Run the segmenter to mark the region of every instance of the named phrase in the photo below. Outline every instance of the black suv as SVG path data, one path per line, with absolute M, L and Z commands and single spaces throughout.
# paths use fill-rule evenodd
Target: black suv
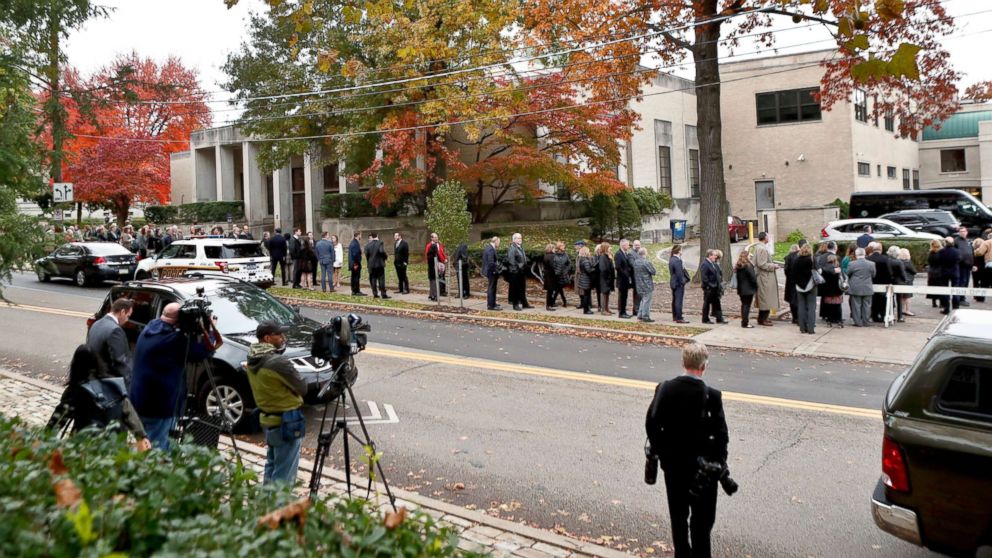
M 943 237 L 955 235 L 960 227 L 960 223 L 954 215 L 948 211 L 933 209 L 920 209 L 918 210 L 903 210 L 882 215 L 878 218 L 889 220 L 904 226 L 914 231 L 936 234 Z
M 293 325 L 286 335 L 286 353 L 309 386 L 306 402 L 316 403 L 320 383 L 330 380 L 331 370 L 328 364 L 311 356 L 310 351 L 313 333 L 321 324 L 303 316 L 259 287 L 236 279 L 217 276 L 164 278 L 159 280 L 132 281 L 112 287 L 99 310 L 89 322 L 88 326 L 108 312 L 113 300 L 124 297 L 133 300 L 134 308 L 130 320 L 123 326 L 133 350 L 140 331 L 153 319 L 158 317 L 166 304 L 176 302 L 181 304 L 198 296 L 197 291 L 200 287 L 214 314 L 218 317 L 217 326 L 225 341 L 210 360 L 217 385 L 211 391 L 205 365 L 201 363 L 189 368 L 188 385 L 199 409 L 212 414 L 219 413 L 222 398 L 237 429 L 244 429 L 255 404 L 244 369 L 250 345 L 256 341 L 255 330 L 259 321 L 270 320 Z
M 882 475 L 874 491 L 871 507 L 875 522 L 882 529 L 901 538 L 937 551 L 957 556 L 992 556 L 992 311 L 956 310 L 941 322 L 910 368 L 897 377 L 890 386 L 883 405 L 884 436 L 882 446 Z

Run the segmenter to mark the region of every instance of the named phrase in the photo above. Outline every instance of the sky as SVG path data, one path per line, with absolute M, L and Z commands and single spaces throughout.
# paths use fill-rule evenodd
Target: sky
M 97 0 L 100 4 L 114 9 L 108 18 L 91 21 L 69 37 L 66 50 L 70 63 L 87 75 L 107 65 L 118 55 L 133 51 L 161 62 L 171 56 L 176 56 L 188 67 L 195 68 L 200 76 L 202 86 L 213 98 L 224 99 L 228 95 L 219 91 L 226 78 L 222 68 L 228 54 L 238 49 L 247 36 L 247 17 L 250 12 L 266 10 L 264 0 L 241 0 L 233 9 L 228 9 L 222 0 Z M 958 31 L 944 40 L 945 47 L 950 51 L 953 67 L 965 74 L 960 89 L 977 81 L 992 79 L 992 69 L 985 58 L 992 43 L 992 3 L 987 0 L 943 0 L 947 9 L 956 19 Z M 819 27 L 798 26 L 786 20 L 779 29 L 777 42 L 780 54 L 830 48 L 829 35 Z M 235 116 L 236 112 L 215 112 L 214 122 L 218 125 Z M 685 77 L 692 77 L 691 68 L 668 70 Z M 745 44 L 739 51 L 753 51 L 757 47 Z M 211 104 L 212 109 L 229 108 L 220 102 Z M 770 56 L 777 52 L 765 51 L 756 56 Z

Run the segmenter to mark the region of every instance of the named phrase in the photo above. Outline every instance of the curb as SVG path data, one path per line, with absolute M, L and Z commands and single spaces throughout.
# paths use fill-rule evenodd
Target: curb
M 440 520 L 447 516 L 451 516 L 473 524 L 491 528 L 577 553 L 602 558 L 628 558 L 632 555 L 606 547 L 563 536 L 552 532 L 509 521 L 498 517 L 493 517 L 479 511 L 465 509 L 459 506 L 390 486 L 390 490 L 399 504 L 407 501 L 420 509 L 438 512 L 435 517 Z M 0 376 L 55 393 L 61 392 L 61 387 L 42 380 L 38 380 L 0 367 Z M 337 483 L 346 483 L 345 472 L 325 466 L 323 476 L 326 480 Z M 266 450 L 252 443 L 243 442 L 237 446 L 238 450 L 265 459 Z M 359 490 L 367 484 L 368 478 L 352 474 L 352 486 L 354 490 Z M 312 473 L 314 462 L 301 458 L 299 463 L 301 471 Z M 384 486 L 379 482 L 375 483 L 381 493 L 384 493 Z

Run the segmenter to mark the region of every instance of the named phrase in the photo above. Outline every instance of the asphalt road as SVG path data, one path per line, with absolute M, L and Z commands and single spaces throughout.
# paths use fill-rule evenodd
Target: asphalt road
M 525 332 L 370 316 L 374 330 L 369 351 L 357 357 L 361 372 L 354 389 L 363 409 L 369 400 L 395 407 L 398 423 L 370 425 L 391 484 L 497 515 L 640 550 L 670 541 L 662 487 L 643 485 L 643 421 L 653 382 L 678 374 L 677 351 Z M 929 554 L 878 531 L 870 518 L 868 499 L 879 475 L 881 421 L 857 410 L 820 411 L 804 408 L 803 400 L 875 410 L 896 368 L 727 352 L 713 356 L 706 380 L 728 392 L 774 396 L 788 400 L 776 406 L 731 399 L 725 404 L 731 432 L 730 467 L 742 490 L 731 498 L 721 496 L 714 539 L 717 556 L 925 556 Z M 73 347 L 82 340 L 85 323 L 81 314 L 63 315 L 57 311 L 93 312 L 107 288 L 79 289 L 68 284 L 39 284 L 28 276 L 17 276 L 4 295 L 33 309 L 0 308 L 6 332 L 0 343 L 0 364 L 33 375 L 61 376 Z M 318 409 L 312 409 L 308 448 L 315 446 Z M 567 378 L 532 366 L 576 372 Z M 332 460 L 340 468 L 340 444 L 334 445 Z M 650 380 L 635 386 L 621 378 Z M 306 311 L 321 319 L 329 313 Z

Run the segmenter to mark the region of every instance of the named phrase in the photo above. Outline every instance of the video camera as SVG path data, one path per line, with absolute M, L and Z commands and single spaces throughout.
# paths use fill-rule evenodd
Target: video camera
M 184 334 L 198 334 L 211 329 L 213 312 L 210 308 L 211 303 L 204 298 L 195 298 L 184 302 L 179 311 L 178 327 Z
M 330 363 L 334 374 L 318 396 L 322 398 L 330 392 L 334 398 L 342 393 L 345 388 L 353 385 L 357 378 L 358 372 L 353 356 L 366 349 L 367 333 L 371 331 L 371 326 L 361 317 L 352 313 L 345 316 L 337 316 L 323 326 L 314 331 L 311 349 L 312 356 Z
M 694 479 L 689 489 L 690 496 L 696 498 L 705 493 L 706 489 L 714 483 L 719 482 L 726 495 L 731 496 L 738 491 L 739 486 L 730 476 L 728 467 L 722 462 L 708 460 L 700 456 L 697 460 L 698 468 Z

